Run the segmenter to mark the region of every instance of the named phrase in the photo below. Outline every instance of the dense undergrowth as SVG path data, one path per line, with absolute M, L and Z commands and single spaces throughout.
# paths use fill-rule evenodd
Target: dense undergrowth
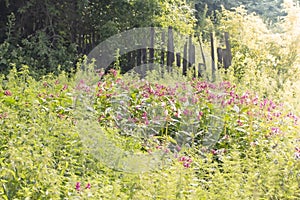
M 20 73 L 12 70 L 7 78 L 2 77 L 0 113 L 1 139 L 1 198 L 6 199 L 24 198 L 31 199 L 179 199 L 295 199 L 300 198 L 299 177 L 299 130 L 297 113 L 287 108 L 283 102 L 256 96 L 254 91 L 241 91 L 229 82 L 209 83 L 203 80 L 190 80 L 185 78 L 176 85 L 146 80 L 138 80 L 132 81 L 132 77 L 122 76 L 115 71 L 103 76 L 97 87 L 91 90 L 94 100 L 91 104 L 100 126 L 108 128 L 107 134 L 116 146 L 144 155 L 148 155 L 157 151 L 164 151 L 168 154 L 169 164 L 152 170 L 139 173 L 128 173 L 110 166 L 83 143 L 77 115 L 73 99 L 78 92 L 85 88 L 84 93 L 88 87 L 84 87 L 84 79 L 80 82 L 70 79 L 63 73 L 59 76 L 48 76 L 37 82 L 30 75 L 25 65 Z M 202 139 L 210 133 L 219 134 L 214 143 L 207 143 Z M 219 117 L 223 123 L 214 124 L 208 121 L 217 121 L 212 116 Z M 153 134 L 140 137 L 143 130 L 149 133 L 150 126 Z M 113 102 L 122 100 L 126 102 L 121 106 Z M 186 135 L 184 139 L 179 136 Z
M 174 73 L 161 75 L 154 71 L 142 79 L 133 74 L 120 75 L 119 71 L 111 70 L 105 75 L 100 71 L 78 71 L 75 76 L 62 72 L 57 75 L 49 75 L 38 78 L 29 74 L 36 74 L 26 65 L 14 67 L 7 76 L 1 75 L 0 81 L 0 199 L 300 199 L 299 171 L 300 167 L 299 108 L 299 7 L 287 6 L 287 16 L 269 29 L 257 15 L 249 14 L 242 8 L 237 8 L 234 12 L 222 11 L 222 19 L 217 30 L 230 32 L 233 56 L 232 65 L 227 71 L 219 70 L 217 75 L 220 81 L 212 83 L 204 79 L 195 79 Z M 153 157 L 155 162 L 150 162 Z

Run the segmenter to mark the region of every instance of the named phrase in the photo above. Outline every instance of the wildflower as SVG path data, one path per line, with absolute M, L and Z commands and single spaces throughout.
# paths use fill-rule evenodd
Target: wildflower
M 186 97 L 183 97 L 179 98 L 179 101 L 183 103 L 186 102 L 187 102 L 188 99 Z
M 258 103 L 258 96 L 256 94 L 255 98 L 252 99 L 252 103 L 255 105 L 259 104 Z
M 234 98 L 230 98 L 228 102 L 226 103 L 229 105 L 231 105 L 234 101 L 235 99 Z
M 276 117 L 280 117 L 281 116 L 281 112 L 276 112 L 272 114 L 274 115 L 272 116 Z
M 183 164 L 184 167 L 189 168 L 190 167 L 190 163 L 186 162 Z
M 43 85 L 44 87 L 48 87 L 49 86 L 47 82 L 44 82 Z
M 193 96 L 192 99 L 192 103 L 195 104 L 199 101 L 198 100 L 197 96 Z
M 170 151 L 167 147 L 164 151 L 167 155 Z
M 178 152 L 181 151 L 181 147 L 178 145 L 176 145 L 176 149 Z
M 150 95 L 149 94 L 144 92 L 142 95 L 144 98 L 149 98 Z
M 227 135 L 223 135 L 225 136 L 221 139 L 224 140 L 228 140 L 229 139 L 229 135 L 225 134 Z
M 198 114 L 198 119 L 200 120 L 203 115 L 203 112 L 201 110 Z
M 89 183 L 88 183 L 85 188 L 86 189 L 90 189 L 91 188 L 91 184 Z
M 5 90 L 4 93 L 4 95 L 9 96 L 13 95 L 12 94 L 11 91 L 7 90 Z
M 186 168 L 189 168 L 192 162 L 192 159 L 188 157 L 184 156 L 183 156 L 179 158 L 179 162 L 183 162 L 183 166 Z
M 81 183 L 79 182 L 77 182 L 75 188 L 77 191 L 80 191 L 81 187 Z
M 280 132 L 280 129 L 276 127 L 272 127 L 272 129 L 271 127 L 272 133 L 276 134 Z
M 98 74 L 99 77 L 101 78 L 105 73 L 102 69 Z
M 243 124 L 241 120 L 239 119 L 238 118 L 237 122 L 239 126 L 242 126 Z
M 183 112 L 183 113 L 185 116 L 189 116 L 192 115 L 192 111 L 191 111 L 187 109 L 186 108 Z
M 150 123 L 147 116 L 147 112 L 145 112 L 142 114 L 142 118 L 144 121 L 145 125 L 149 125 Z
M 271 121 L 273 120 L 272 114 L 269 112 L 268 111 L 267 119 Z
M 117 74 L 117 70 L 113 69 L 110 69 L 110 72 L 115 78 Z
M 178 112 L 175 112 L 174 115 L 176 118 L 180 118 L 181 117 L 181 113 L 179 109 Z
M 260 107 L 262 109 L 267 105 L 267 101 L 269 100 L 265 99 L 263 100 L 265 101 L 261 102 Z
M 142 115 L 142 119 L 147 119 L 147 112 L 144 112 Z
M 179 161 L 182 162 L 187 160 L 188 159 L 184 156 L 183 156 L 179 158 Z
M 237 98 L 237 93 L 236 95 L 234 90 L 231 90 L 229 94 L 231 97 L 236 98 Z
M 62 91 L 66 90 L 68 87 L 67 83 L 66 85 L 65 83 L 62 89 Z
M 218 154 L 217 150 L 213 149 L 212 148 L 211 152 L 213 155 L 217 155 Z

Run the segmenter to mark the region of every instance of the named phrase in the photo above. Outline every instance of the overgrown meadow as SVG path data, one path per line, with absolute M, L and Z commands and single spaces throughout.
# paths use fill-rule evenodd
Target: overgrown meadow
M 30 75 L 29 66 L 23 65 L 20 70 L 12 69 L 8 75 L 0 77 L 0 191 L 1 199 L 300 199 L 300 188 L 299 87 L 297 83 L 299 79 L 299 39 L 297 23 L 292 24 L 293 11 L 277 28 L 281 30 L 274 34 L 261 21 L 257 16 L 248 15 L 241 9 L 234 12 L 225 12 L 220 30 L 230 30 L 233 55 L 233 65 L 226 71 L 218 71 L 219 81 L 212 82 L 202 78 L 183 77 L 175 70 L 171 73 L 164 73 L 163 77 L 155 71 L 142 78 L 132 72 L 121 76 L 120 71 L 112 69 L 107 73 L 92 70 L 87 65 L 88 71 L 78 70 L 76 74 L 71 76 L 63 71 L 58 75 L 46 75 L 37 80 Z
M 30 75 L 25 65 L 19 73 L 13 69 L 6 78 L 2 77 L 1 96 L 1 192 L 2 199 L 217 199 L 299 199 L 299 160 L 300 154 L 298 134 L 299 129 L 297 114 L 282 102 L 256 95 L 254 91 L 241 91 L 234 85 L 227 81 L 212 83 L 198 79 L 178 78 L 172 82 L 172 74 L 168 78 L 169 82 L 164 84 L 160 78 L 133 79 L 132 75 L 122 76 L 113 69 L 107 74 L 99 73 L 99 80 L 95 88 L 87 86 L 83 78 L 78 82 L 76 78 L 69 78 L 63 73 L 58 76 L 48 76 L 37 82 Z M 152 169 L 126 171 L 126 166 L 110 165 L 107 159 L 114 159 L 114 155 L 107 157 L 99 155 L 82 141 L 82 127 L 78 127 L 78 110 L 74 101 L 79 90 L 81 94 L 92 95 L 91 112 L 99 126 L 99 134 L 105 134 L 116 147 L 139 154 L 141 159 L 162 150 L 166 156 L 166 165 L 160 165 Z M 96 146 L 100 153 L 106 147 Z

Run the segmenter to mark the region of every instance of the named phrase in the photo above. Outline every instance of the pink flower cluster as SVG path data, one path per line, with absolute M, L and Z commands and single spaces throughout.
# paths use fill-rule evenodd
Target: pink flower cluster
M 189 168 L 190 167 L 192 162 L 193 162 L 191 158 L 186 156 L 183 156 L 179 158 L 179 162 L 181 162 L 185 168 Z
M 5 90 L 4 93 L 5 96 L 12 96 L 12 92 L 9 90 Z
M 80 192 L 82 188 L 81 187 L 81 183 L 79 182 L 77 182 L 75 186 L 75 190 L 79 192 L 79 190 Z M 89 182 L 85 187 L 85 189 L 90 189 L 91 188 L 91 184 Z

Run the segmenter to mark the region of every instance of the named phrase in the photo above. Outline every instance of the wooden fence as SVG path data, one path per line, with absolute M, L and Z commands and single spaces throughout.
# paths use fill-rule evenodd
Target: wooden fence
M 170 27 L 164 32 L 156 33 L 155 28 L 151 28 L 150 35 L 150 42 L 146 43 L 150 45 L 146 48 L 142 48 L 129 52 L 124 55 L 120 56 L 119 61 L 122 72 L 124 73 L 135 67 L 149 64 L 155 62 L 161 64 L 161 66 L 166 66 L 166 71 L 172 71 L 172 67 L 176 66 L 182 68 L 182 75 L 187 75 L 188 69 L 192 69 L 194 77 L 200 77 L 205 73 L 203 72 L 211 69 L 212 78 L 214 79 L 216 68 L 223 68 L 227 69 L 231 64 L 232 57 L 228 33 L 224 33 L 224 43 L 225 48 L 220 47 L 216 47 L 215 43 L 216 39 L 213 33 L 210 34 L 210 52 L 205 52 L 203 45 L 200 38 L 197 39 L 199 43 L 197 46 L 200 50 L 197 51 L 201 53 L 196 54 L 196 46 L 192 39 L 192 36 L 187 38 L 180 52 L 175 52 L 175 48 L 176 40 L 174 43 L 174 33 L 172 27 Z M 86 53 L 92 49 L 94 41 L 93 35 L 86 40 L 80 40 L 80 50 Z M 154 41 L 157 39 L 156 34 L 161 34 L 159 38 L 162 41 Z M 158 43 L 162 45 L 160 47 L 154 46 Z M 196 60 L 200 60 L 202 61 L 196 64 Z M 111 64 L 109 68 L 113 68 L 114 64 Z M 211 58 L 208 63 L 207 59 L 209 56 Z M 207 66 L 209 62 L 211 66 Z M 87 45 L 84 41 L 86 41 Z

